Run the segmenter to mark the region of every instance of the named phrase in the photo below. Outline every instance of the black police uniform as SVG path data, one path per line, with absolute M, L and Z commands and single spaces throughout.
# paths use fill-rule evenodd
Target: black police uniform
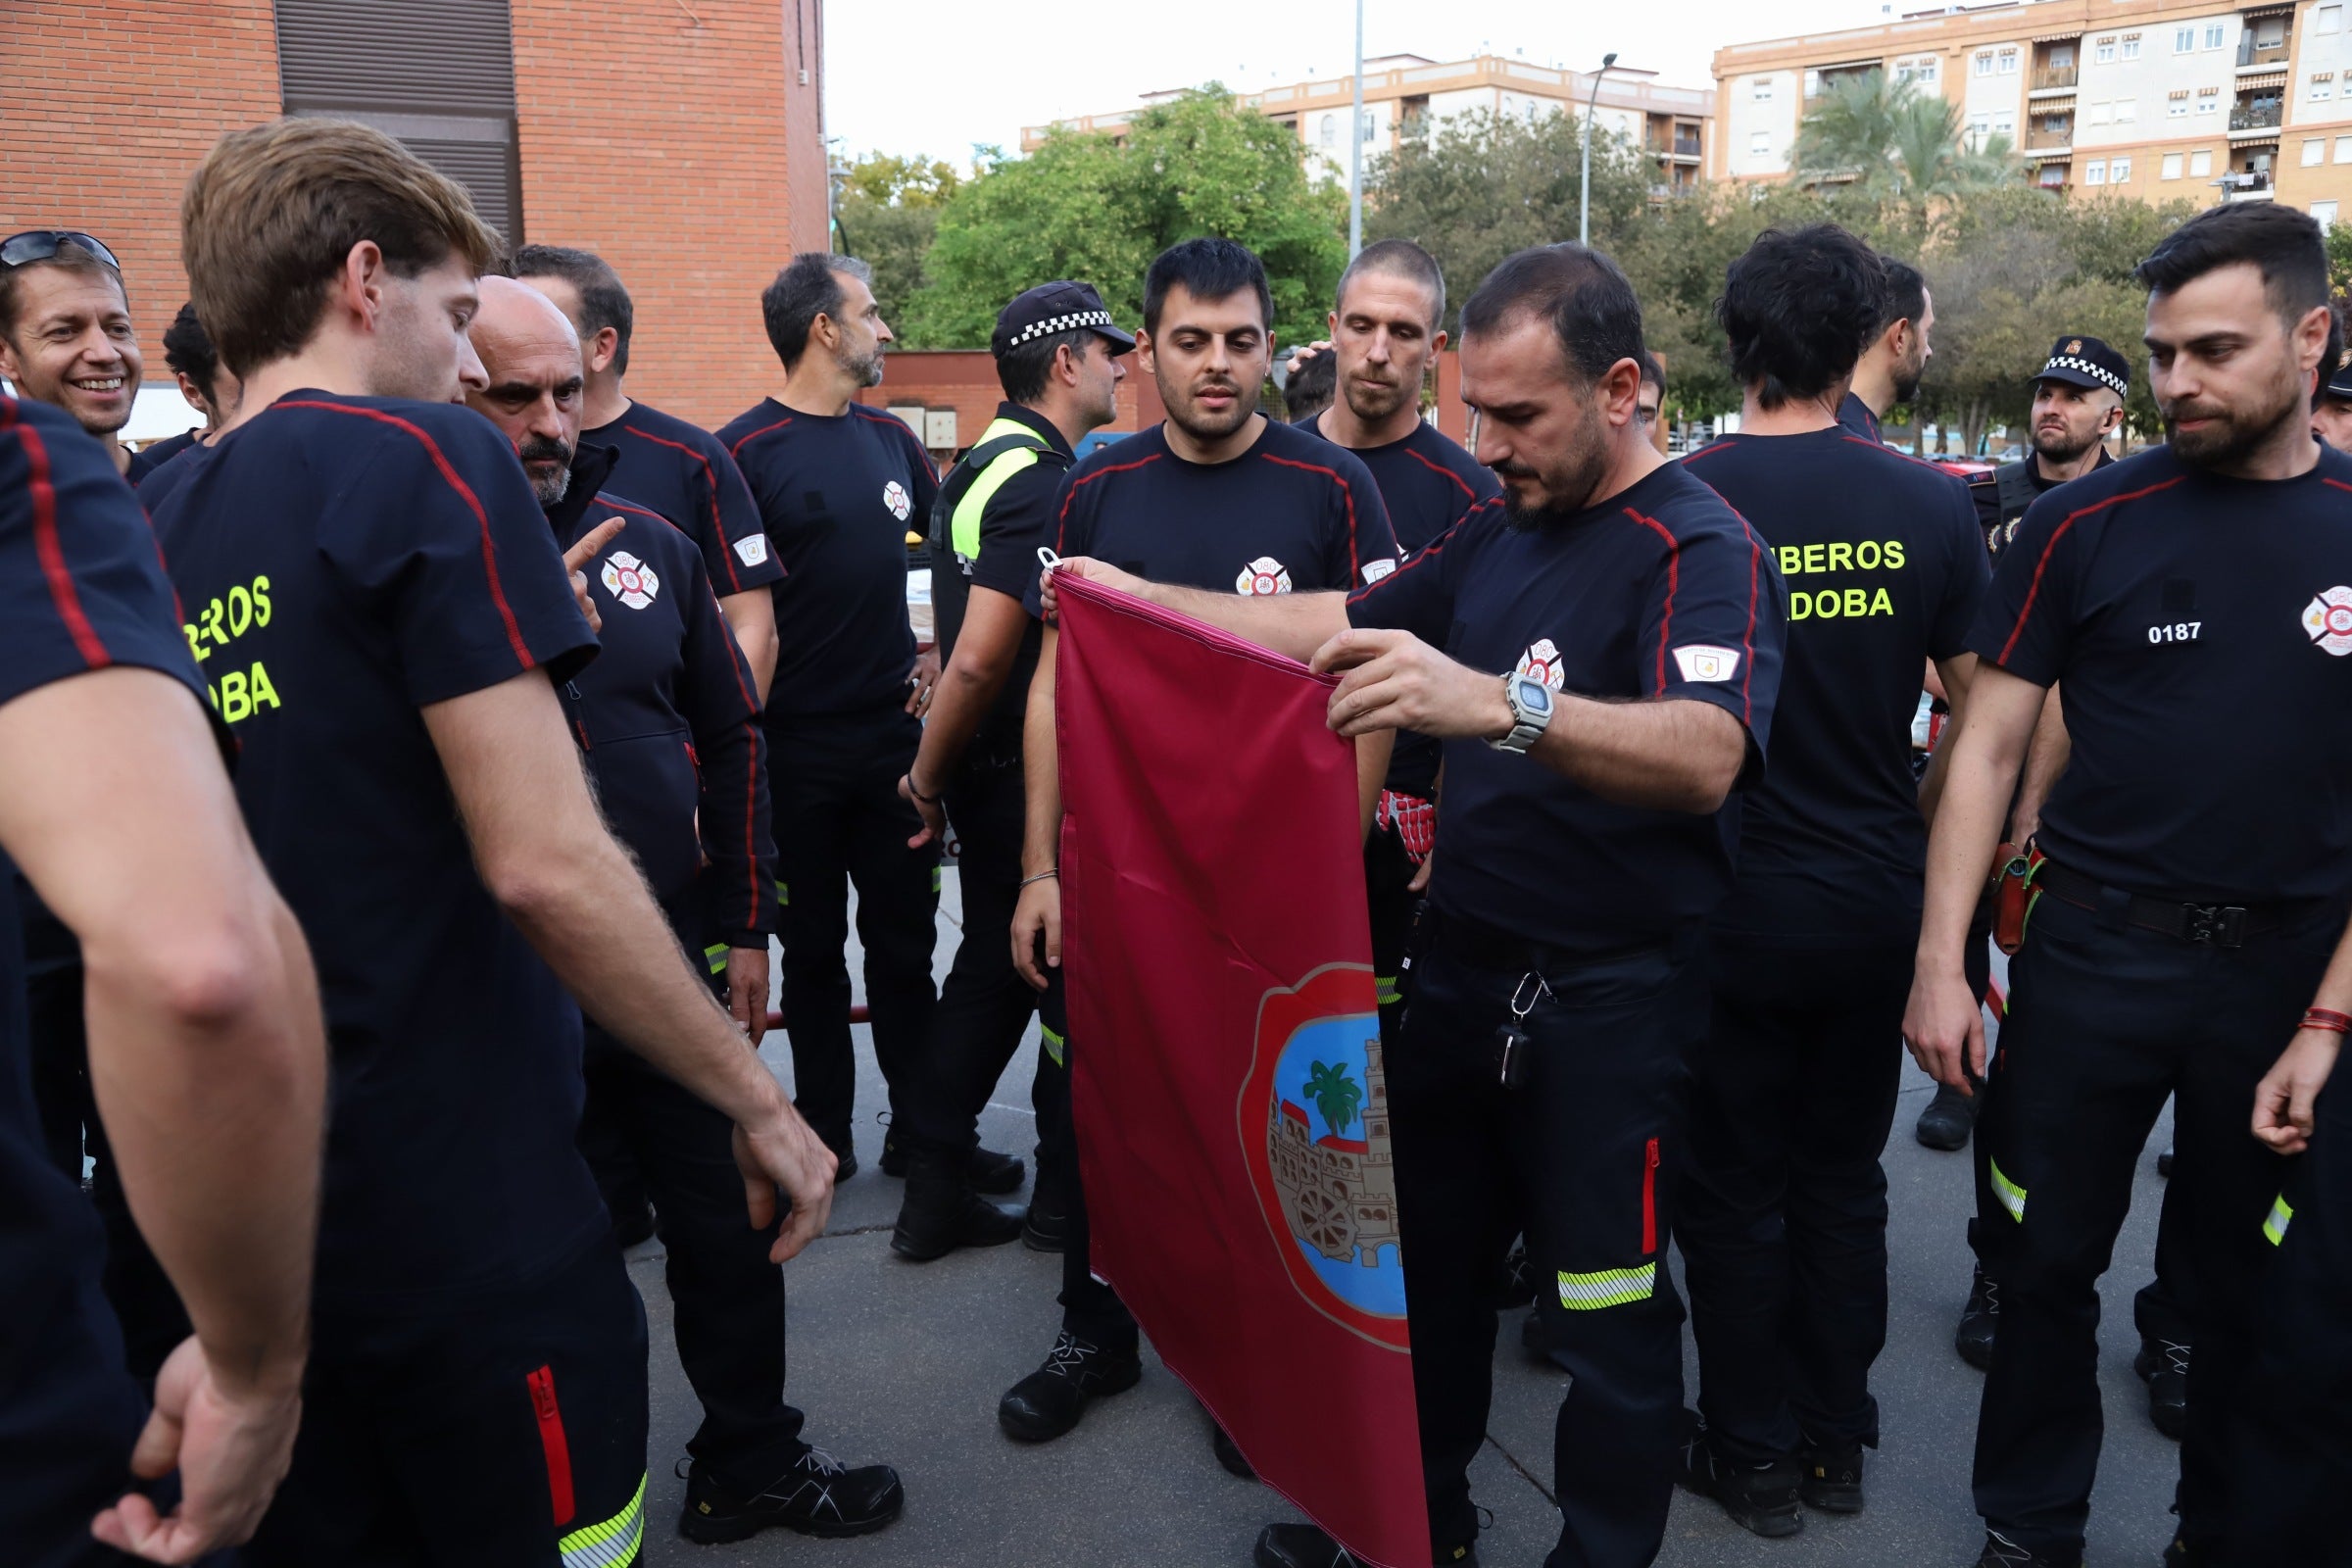
M 1979 1195 L 1982 1250 L 2004 1295 L 1976 1446 L 1975 1501 L 1991 1529 L 2053 1563 L 2079 1558 L 2099 1445 L 2095 1287 L 2126 1210 L 2132 1165 L 2168 1094 L 2174 1098 L 2177 1163 L 2168 1203 L 2181 1205 L 2182 1307 L 2195 1337 L 2177 1506 L 2185 1543 L 2209 1550 L 2237 1515 L 2229 1485 L 2226 1436 L 2247 1390 L 2255 1288 L 2273 1251 L 2261 1229 L 2284 1184 L 2286 1163 L 2245 1133 L 2254 1085 L 2290 1038 L 2341 931 L 2352 879 L 2352 812 L 2337 785 L 2352 761 L 2352 530 L 2346 523 L 2352 460 L 2323 449 L 2313 471 L 2276 483 L 2230 478 L 2190 466 L 2162 447 L 2085 476 L 2033 506 L 2003 561 L 1970 646 L 2021 679 L 2064 686 L 2072 760 L 2040 814 L 2044 853 L 1990 1089 L 1986 1180 Z
M 507 440 L 475 412 L 449 405 L 296 391 L 161 474 L 188 468 L 154 518 L 212 702 L 241 743 L 236 793 L 261 858 L 305 931 L 318 966 L 333 1069 L 305 1415 L 286 1483 L 245 1556 L 260 1568 L 327 1562 L 553 1564 L 563 1555 L 642 1536 L 647 1420 L 646 1322 L 575 1137 L 583 1100 L 578 1009 L 483 885 L 421 710 L 530 674 L 564 682 L 595 653 L 551 532 Z
M 907 1096 L 897 1129 L 911 1148 L 963 1155 L 977 1146 L 976 1120 L 1039 1005 L 1038 995 L 1011 965 L 1010 929 L 1019 895 L 1025 812 L 1023 723 L 1043 639 L 1043 624 L 1032 614 L 1003 687 L 944 786 L 944 802 L 958 838 L 963 931 L 934 1016 L 928 1067 Z M 1052 542 L 1054 500 L 1075 456 L 1056 425 L 1036 411 L 1006 401 L 999 406 L 989 430 L 1012 440 L 1015 467 L 981 504 L 975 553 L 966 555 L 934 518 L 930 547 L 935 623 L 943 665 L 952 655 L 975 586 L 1020 601 L 1038 569 L 1038 548 Z M 933 508 L 952 513 L 980 475 L 968 459 L 950 473 Z
M 584 568 L 602 619 L 599 657 L 563 687 L 568 712 L 612 831 L 634 855 L 681 944 L 721 993 L 728 949 L 765 949 L 775 918 L 763 741 L 751 673 L 721 615 L 696 543 L 659 514 L 598 488 L 612 466 L 612 449 L 582 442 L 565 498 L 547 514 L 562 549 L 615 515 L 625 526 Z M 758 1491 L 800 1456 L 803 1414 L 785 1403 L 785 1298 L 781 1269 L 768 1259 L 777 1227 L 749 1228 L 729 1120 L 586 1019 L 584 1063 L 588 1094 L 578 1140 L 614 1213 L 616 1193 L 649 1193 L 657 1208 L 680 1359 L 705 1412 L 688 1449 L 697 1466 L 735 1491 Z
M 88 1532 L 94 1514 L 136 1486 L 171 1506 L 170 1489 L 138 1486 L 129 1474 L 130 1453 L 147 1412 L 99 1281 L 107 1243 L 77 1184 L 46 1157 L 30 1078 L 24 995 L 25 961 L 14 900 L 0 901 L 0 1539 L 8 1561 L 28 1568 L 78 1568 L 132 1560 L 98 1544 Z M 199 704 L 204 696 L 145 518 L 104 451 L 61 412 L 0 394 L 0 565 L 19 587 L 7 615 L 0 615 L 0 705 L 83 672 L 117 666 L 150 669 L 184 684 Z
M 1695 1064 L 1690 1166 L 1676 1211 L 1701 1373 L 1699 1407 L 1715 1450 L 1744 1465 L 1784 1461 L 1803 1450 L 1852 1457 L 1880 1437 L 1868 1377 L 1886 1325 L 1886 1181 L 1880 1159 L 1892 1120 L 1903 1059 L 1898 1029 L 1911 983 L 1928 837 L 1908 758 L 1922 662 L 1960 656 L 1989 577 L 1965 486 L 1957 477 L 1834 427 L 1804 435 L 1726 437 L 1684 461 L 1760 534 L 1788 587 L 1788 634 L 1774 720 L 1773 768 L 1739 804 L 1739 882 L 1711 926 L 1712 1025 Z
M 784 888 L 782 1003 L 794 1060 L 797 1106 L 836 1152 L 850 1152 L 856 1078 L 849 1019 L 851 989 L 845 963 L 848 886 L 855 881 L 874 1047 L 897 1119 L 906 1083 L 924 1052 L 936 999 L 931 969 L 940 873 L 936 848 L 907 849 L 922 822 L 896 788 L 920 744 L 920 720 L 905 710 L 916 651 L 906 608 L 907 530 L 923 528 L 938 482 L 930 460 L 910 430 L 894 416 L 855 404 L 835 417 L 794 412 L 769 398 L 718 432 L 748 481 L 785 577 L 773 586 L 779 649 L 766 710 L 778 863 Z
M 1064 477 L 1054 513 L 1056 555 L 1094 557 L 1148 580 L 1245 595 L 1344 590 L 1394 571 L 1397 553 L 1386 510 L 1372 476 L 1352 454 L 1287 424 L 1270 419 L 1250 451 L 1219 465 L 1197 465 L 1173 453 L 1160 425 L 1094 451 Z M 1137 1347 L 1137 1325 L 1108 1287 L 1091 1276 L 1087 1212 L 1075 1167 L 1067 1184 L 1070 1216 L 1060 1297 L 1064 1331 L 1113 1354 L 1132 1354 Z M 1045 999 L 1046 1054 L 1054 1070 L 1041 1074 L 1040 1123 L 1076 1148 L 1070 1125 L 1068 1052 L 1059 975 Z M 1041 582 L 1033 570 L 1024 599 L 1034 614 L 1040 610 Z
M 1683 1061 L 1706 1029 L 1698 932 L 1733 887 L 1730 848 L 1717 817 L 1608 803 L 1532 760 L 1472 741 L 1448 741 L 1433 880 L 1399 1041 L 1388 1069 L 1421 1443 L 1436 1558 L 1455 1561 L 1478 1533 L 1466 1471 L 1485 1435 L 1502 1261 L 1511 1237 L 1525 1230 L 1550 1356 L 1572 1376 L 1555 1427 L 1553 1486 L 1564 1523 L 1550 1564 L 1647 1564 L 1660 1548 L 1682 1418 L 1681 1306 L 1666 1269 Z M 1531 529 L 1512 527 L 1501 500 L 1485 502 L 1396 572 L 1349 596 L 1354 625 L 1403 628 L 1474 669 L 1522 672 L 1562 691 L 1601 700 L 1688 699 L 1723 707 L 1748 733 L 1747 781 L 1759 774 L 1780 676 L 1784 614 L 1781 582 L 1761 542 L 1714 493 L 1678 466 L 1663 466 L 1586 512 Z M 1515 1087 L 1500 1081 L 1496 1031 L 1518 1012 L 1527 1044 Z
M 780 581 L 784 571 L 763 531 L 759 509 L 724 444 L 710 432 L 634 399 L 623 413 L 610 423 L 582 432 L 580 441 L 610 448 L 616 456 L 607 483 L 613 490 L 672 521 L 699 548 L 712 591 L 726 598 Z
M 1374 972 L 1385 1039 L 1392 1039 L 1403 1007 L 1400 986 L 1403 954 L 1417 898 L 1408 887 L 1429 851 L 1442 748 L 1435 739 L 1399 730 L 1365 854 Z M 1431 423 L 1421 421 L 1402 439 L 1371 448 L 1351 449 L 1380 488 L 1399 548 L 1408 554 L 1435 542 L 1475 506 L 1500 493 L 1494 474 Z M 1301 423 L 1319 435 L 1319 417 Z

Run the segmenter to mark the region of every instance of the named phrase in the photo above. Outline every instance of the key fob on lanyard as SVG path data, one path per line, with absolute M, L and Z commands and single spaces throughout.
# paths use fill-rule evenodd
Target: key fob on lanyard
M 1496 1030 L 1496 1040 L 1499 1053 L 1498 1081 L 1506 1090 L 1515 1089 L 1523 1083 L 1532 1042 L 1522 1026 L 1538 1000 L 1548 994 L 1548 988 L 1541 975 L 1531 972 L 1522 978 L 1510 1001 L 1511 1018 Z

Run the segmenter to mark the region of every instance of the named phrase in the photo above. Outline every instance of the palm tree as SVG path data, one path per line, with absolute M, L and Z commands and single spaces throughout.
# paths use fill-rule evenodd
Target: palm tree
M 1312 1100 L 1333 1136 L 1344 1136 L 1347 1128 L 1355 1121 L 1363 1091 L 1348 1074 L 1346 1064 L 1311 1062 L 1305 1093 Z
M 1883 72 L 1874 71 L 1831 83 L 1800 126 L 1794 157 L 1798 178 L 1814 183 L 1853 179 L 1871 191 L 1921 198 L 1942 196 L 1997 185 L 2015 177 L 2019 166 L 2008 137 L 1996 134 L 1977 148 L 1962 142 L 1959 107 L 1942 97 L 1922 94 L 1914 83 L 1891 81 Z

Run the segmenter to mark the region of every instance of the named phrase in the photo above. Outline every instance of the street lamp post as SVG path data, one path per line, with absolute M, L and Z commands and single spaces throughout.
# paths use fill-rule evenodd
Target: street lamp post
M 1618 55 L 1613 52 L 1604 55 L 1600 69 L 1593 75 L 1588 102 L 1588 112 L 1584 126 L 1580 198 L 1580 244 L 1589 245 L 1590 229 L 1590 181 L 1592 123 L 1598 89 L 1605 74 L 1613 66 Z
M 1351 261 L 1361 250 L 1362 201 L 1363 91 L 1363 0 L 1355 0 L 1355 37 L 1352 98 L 1348 250 Z

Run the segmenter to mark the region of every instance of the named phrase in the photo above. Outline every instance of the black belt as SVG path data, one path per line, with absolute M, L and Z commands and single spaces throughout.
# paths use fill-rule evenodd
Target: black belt
M 2309 903 L 2249 906 L 2188 903 L 2125 894 L 2125 920 L 2133 927 L 2154 931 L 2185 942 L 2236 949 L 2248 939 L 2271 935 L 2317 907 Z M 2034 872 L 2034 884 L 2071 905 L 2096 912 L 2112 891 L 2091 877 L 2070 870 L 2045 858 Z
M 1605 949 L 1593 949 L 1538 941 L 1471 917 L 1442 913 L 1434 906 L 1424 905 L 1421 913 L 1421 951 L 1439 953 L 1467 966 L 1499 973 L 1549 973 L 1617 960 L 1637 955 L 1675 949 L 1678 939 L 1670 935 Z

